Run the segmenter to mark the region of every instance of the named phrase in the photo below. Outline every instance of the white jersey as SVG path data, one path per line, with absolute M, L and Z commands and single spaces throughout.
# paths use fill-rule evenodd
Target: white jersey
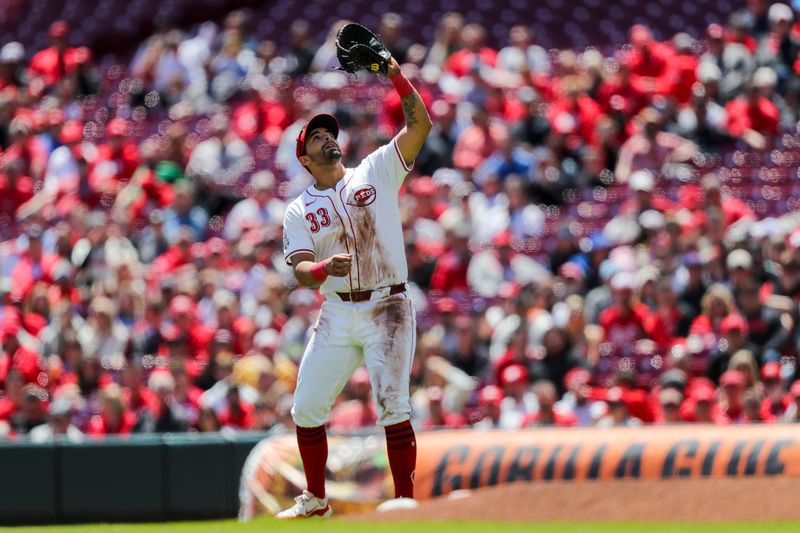
M 373 289 L 406 282 L 408 272 L 398 199 L 398 193 L 405 177 L 413 166 L 405 164 L 395 140 L 370 153 L 356 168 L 347 168 L 344 176 L 334 188 L 321 191 L 313 184 L 287 207 L 284 217 L 284 258 L 291 265 L 291 257 L 300 252 L 313 253 L 317 261 L 342 253 L 352 254 L 353 261 L 350 275 L 343 277 L 329 276 L 319 289 L 325 294 Z

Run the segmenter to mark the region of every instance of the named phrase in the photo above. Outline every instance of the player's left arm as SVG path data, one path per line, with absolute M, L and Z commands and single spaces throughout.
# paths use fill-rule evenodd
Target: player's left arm
M 421 149 L 432 127 L 432 122 L 425 106 L 418 92 L 403 74 L 397 61 L 392 57 L 389 62 L 388 77 L 400 96 L 405 121 L 405 125 L 396 137 L 397 147 L 406 165 L 410 167 L 413 163 Z

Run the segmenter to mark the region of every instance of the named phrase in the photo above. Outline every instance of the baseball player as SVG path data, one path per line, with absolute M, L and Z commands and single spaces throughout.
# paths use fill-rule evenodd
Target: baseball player
M 431 128 L 431 120 L 417 91 L 402 73 L 396 59 L 389 58 L 388 77 L 401 98 L 406 125 L 392 141 L 369 154 L 356 168 L 345 168 L 337 139 L 340 127 L 335 117 L 318 113 L 303 127 L 296 140 L 296 156 L 316 181 L 288 206 L 284 218 L 284 254 L 301 286 L 318 287 L 326 298 L 300 365 L 292 415 L 297 427 L 297 440 L 308 486 L 292 507 L 277 514 L 278 519 L 332 515 L 325 491 L 325 474 L 328 451 L 325 425 L 335 398 L 364 359 L 368 371 L 380 425 L 385 429 L 390 467 L 395 484 L 395 498 L 412 498 L 416 455 L 415 435 L 410 423 L 409 374 L 415 347 L 416 324 L 414 310 L 406 290 L 407 268 L 398 202 L 399 190 Z

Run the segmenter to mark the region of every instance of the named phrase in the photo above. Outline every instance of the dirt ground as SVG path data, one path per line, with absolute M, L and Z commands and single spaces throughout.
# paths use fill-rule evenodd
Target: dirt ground
M 615 481 L 526 483 L 492 487 L 421 503 L 418 509 L 356 515 L 352 519 L 362 521 L 435 520 L 548 521 L 679 521 L 697 522 L 781 520 L 800 520 L 800 506 L 797 501 L 800 490 L 800 478 L 744 478 L 740 479 L 698 479 L 651 481 Z

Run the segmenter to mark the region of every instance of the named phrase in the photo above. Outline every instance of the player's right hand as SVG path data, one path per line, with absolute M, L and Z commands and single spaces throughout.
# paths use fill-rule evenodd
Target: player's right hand
M 330 257 L 326 265 L 326 270 L 330 276 L 341 277 L 348 275 L 350 273 L 352 264 L 352 254 L 337 254 Z

